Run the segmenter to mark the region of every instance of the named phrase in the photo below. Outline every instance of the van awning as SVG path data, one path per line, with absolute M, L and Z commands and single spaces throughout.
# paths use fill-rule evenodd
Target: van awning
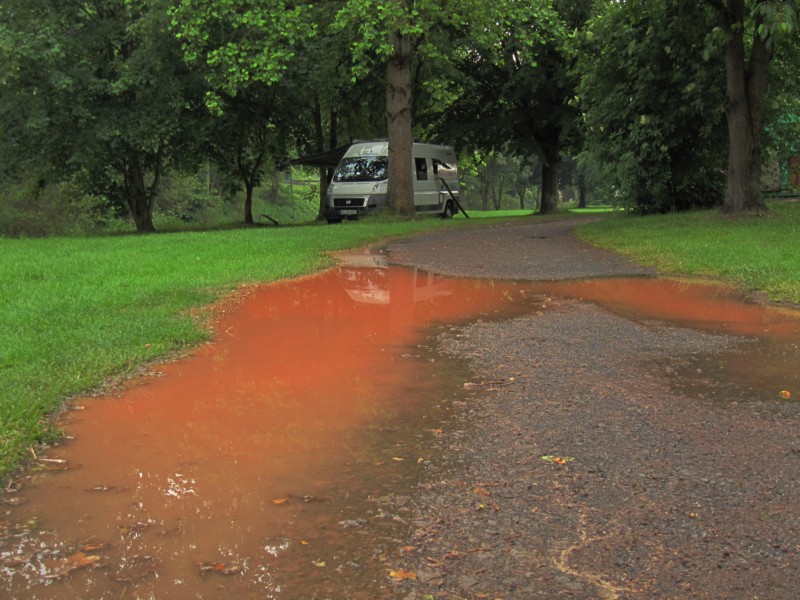
M 291 165 L 300 165 L 318 167 L 329 168 L 333 169 L 337 167 L 343 156 L 352 144 L 348 144 L 335 148 L 323 153 L 302 157 L 291 161 Z

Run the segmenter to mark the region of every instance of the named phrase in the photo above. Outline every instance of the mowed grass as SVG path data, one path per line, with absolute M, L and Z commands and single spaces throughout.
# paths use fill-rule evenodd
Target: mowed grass
M 0 481 L 4 478 L 35 445 L 55 435 L 51 416 L 62 406 L 64 399 L 133 373 L 142 364 L 193 347 L 207 338 L 209 334 L 189 309 L 206 306 L 243 282 L 264 282 L 310 273 L 333 263 L 325 251 L 356 247 L 381 239 L 436 227 L 459 226 L 435 218 L 411 222 L 392 222 L 368 219 L 358 223 L 279 228 L 253 228 L 222 231 L 91 238 L 0 239 Z
M 651 265 L 668 272 L 708 276 L 734 282 L 752 290 L 762 290 L 774 301 L 800 304 L 800 202 L 775 201 L 770 204 L 771 211 L 764 215 L 726 216 L 715 210 L 686 213 L 640 217 L 618 214 L 582 227 L 578 233 L 581 238 L 594 244 L 623 253 L 640 263 Z

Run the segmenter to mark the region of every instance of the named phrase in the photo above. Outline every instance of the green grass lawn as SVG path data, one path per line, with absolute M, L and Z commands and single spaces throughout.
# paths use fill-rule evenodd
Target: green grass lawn
M 641 263 L 651 265 L 668 272 L 707 276 L 732 281 L 749 289 L 765 291 L 772 300 L 800 304 L 800 202 L 775 201 L 770 204 L 771 211 L 765 215 L 726 216 L 715 210 L 687 213 L 639 217 L 622 214 L 615 214 L 581 228 L 578 235 L 591 243 L 620 252 Z
M 407 223 L 368 219 L 336 226 L 318 225 L 279 228 L 263 227 L 219 231 L 87 238 L 0 239 L 0 441 L 0 482 L 30 448 L 54 434 L 50 416 L 60 408 L 65 398 L 131 373 L 141 364 L 193 346 L 207 338 L 208 334 L 187 309 L 207 305 L 240 283 L 268 281 L 310 273 L 332 263 L 325 251 L 359 246 L 381 239 L 436 227 L 453 227 L 459 224 L 430 218 Z

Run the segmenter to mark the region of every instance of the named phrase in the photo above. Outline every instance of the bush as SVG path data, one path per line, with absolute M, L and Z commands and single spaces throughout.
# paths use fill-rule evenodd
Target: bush
M 74 236 L 83 234 L 94 229 L 105 220 L 106 202 L 102 197 L 85 194 L 74 181 L 61 184 L 49 184 L 33 180 L 13 185 L 6 189 L 0 197 L 0 236 L 15 237 Z

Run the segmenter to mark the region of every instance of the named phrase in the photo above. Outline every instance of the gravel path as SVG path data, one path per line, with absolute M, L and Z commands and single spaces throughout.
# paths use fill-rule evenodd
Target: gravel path
M 535 315 L 456 328 L 436 338 L 437 351 L 467 358 L 475 380 L 501 383 L 472 386 L 465 401 L 455 403 L 459 415 L 438 437 L 446 463 L 432 466 L 416 494 L 417 513 L 404 554 L 404 568 L 417 577 L 396 584 L 397 597 L 412 600 L 432 599 L 629 598 L 797 599 L 800 576 L 800 406 L 795 401 L 759 400 L 728 385 L 719 392 L 693 365 L 697 356 L 710 363 L 748 352 L 752 340 L 647 322 L 635 323 L 589 303 L 553 298 Z M 651 273 L 616 256 L 579 243 L 571 235 L 573 220 L 430 233 L 389 246 L 390 261 L 455 275 L 538 280 Z M 677 372 L 685 374 L 682 388 L 673 384 Z

